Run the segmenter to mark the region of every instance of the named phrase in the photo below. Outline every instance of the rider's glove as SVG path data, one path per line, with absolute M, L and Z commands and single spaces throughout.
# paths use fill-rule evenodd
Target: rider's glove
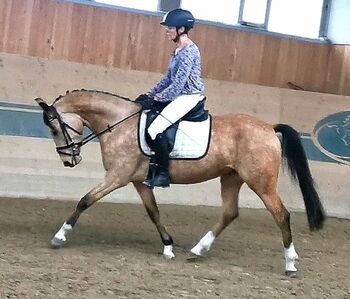
M 153 99 L 148 95 L 146 94 L 140 94 L 135 100 L 135 102 L 141 105 L 143 110 L 148 110 L 152 108 L 154 103 Z

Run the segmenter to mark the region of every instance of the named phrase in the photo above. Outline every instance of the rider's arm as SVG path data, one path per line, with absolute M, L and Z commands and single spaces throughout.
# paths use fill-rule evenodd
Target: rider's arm
M 168 87 L 171 82 L 171 80 L 170 65 L 167 71 L 167 72 L 160 82 L 157 83 L 148 93 L 148 95 L 152 98 L 158 93 L 163 91 L 164 89 Z
M 198 48 L 190 47 L 186 47 L 188 48 L 183 49 L 177 58 L 176 64 L 173 68 L 177 71 L 172 73 L 170 84 L 162 91 L 155 94 L 155 100 L 162 102 L 166 102 L 174 100 L 177 97 L 182 93 L 185 86 L 191 73 L 195 59 L 198 58 L 199 54 Z

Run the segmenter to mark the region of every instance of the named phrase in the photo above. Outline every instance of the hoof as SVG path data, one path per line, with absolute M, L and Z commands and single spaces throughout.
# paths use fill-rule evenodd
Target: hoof
M 199 255 L 192 253 L 194 252 L 190 252 L 187 254 L 186 261 L 189 262 L 195 262 L 201 260 L 203 257 Z
M 65 242 L 65 241 L 62 240 L 55 237 L 51 240 L 51 248 L 54 249 L 58 249 L 62 247 Z
M 296 278 L 297 276 L 297 271 L 285 271 L 285 275 L 290 278 Z
M 175 255 L 174 254 L 172 255 L 166 255 L 164 254 L 162 255 L 163 259 L 168 260 L 174 260 L 175 259 Z
M 162 255 L 162 257 L 166 260 L 171 260 L 175 258 L 175 254 L 173 252 L 173 245 L 165 245 L 164 248 Z

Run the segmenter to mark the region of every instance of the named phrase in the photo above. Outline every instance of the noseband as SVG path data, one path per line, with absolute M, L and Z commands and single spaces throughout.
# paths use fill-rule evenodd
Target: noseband
M 69 155 L 74 157 L 79 155 L 80 153 L 81 142 L 74 142 L 73 138 L 69 135 L 68 129 L 76 133 L 81 136 L 83 134 L 58 118 L 59 124 L 60 122 L 60 127 L 64 137 L 66 144 L 66 145 L 56 147 L 56 150 L 58 154 Z M 64 151 L 64 150 L 72 148 L 72 153 L 68 153 Z
M 68 130 L 70 130 L 74 132 L 79 135 L 83 134 L 62 120 L 61 116 L 58 113 L 55 108 L 52 109 L 53 113 L 50 115 L 46 115 L 46 121 L 44 116 L 44 121 L 48 126 L 52 128 L 51 122 L 57 119 L 58 123 L 59 121 L 60 128 L 64 137 L 65 141 L 66 144 L 62 146 L 56 146 L 56 152 L 61 155 L 71 156 L 71 160 L 70 165 L 76 165 L 77 163 L 76 157 L 79 156 L 80 152 L 81 142 L 75 142 L 71 136 Z M 72 149 L 72 151 L 67 152 L 66 149 Z

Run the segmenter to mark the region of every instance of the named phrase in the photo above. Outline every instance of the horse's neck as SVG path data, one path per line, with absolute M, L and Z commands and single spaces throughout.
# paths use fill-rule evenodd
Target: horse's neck
M 79 115 L 93 131 L 99 131 L 109 125 L 112 125 L 117 122 L 137 111 L 138 109 L 137 105 L 111 95 L 93 92 L 76 92 L 65 96 L 65 99 L 58 103 L 57 107 L 61 110 L 65 112 L 75 113 Z

